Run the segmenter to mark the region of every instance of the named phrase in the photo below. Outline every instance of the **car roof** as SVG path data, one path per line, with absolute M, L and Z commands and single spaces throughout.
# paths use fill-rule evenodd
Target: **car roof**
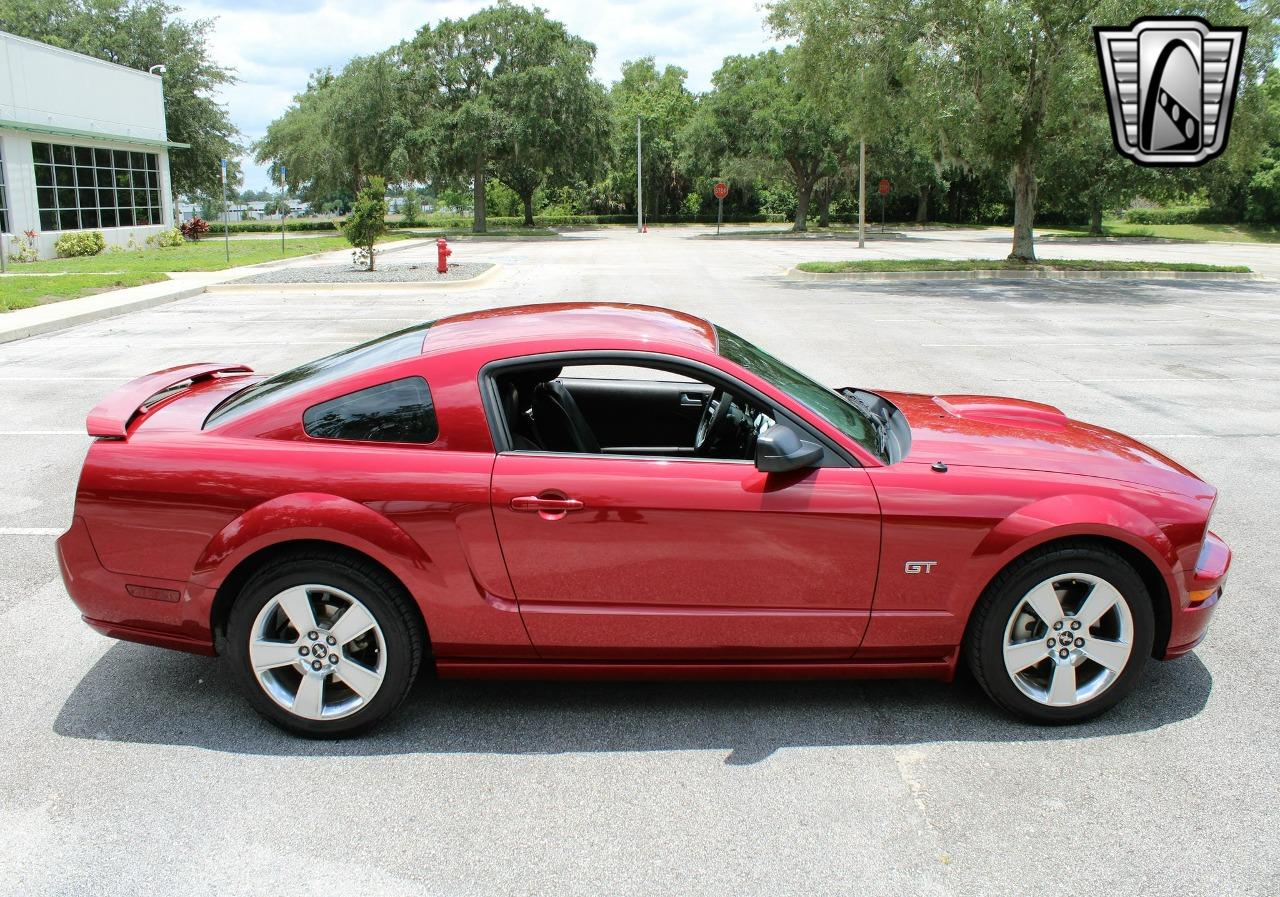
M 422 351 L 430 355 L 482 347 L 508 346 L 524 343 L 564 342 L 568 344 L 612 336 L 622 337 L 629 343 L 651 344 L 654 349 L 682 348 L 715 354 L 719 340 L 714 326 L 703 319 L 669 309 L 628 303 L 580 302 L 513 306 L 471 312 L 437 320 L 427 329 Z

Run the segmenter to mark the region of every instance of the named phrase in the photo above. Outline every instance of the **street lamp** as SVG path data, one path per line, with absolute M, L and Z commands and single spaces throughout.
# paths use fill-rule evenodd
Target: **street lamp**
M 162 75 L 166 73 L 167 67 L 163 64 L 157 64 L 149 67 L 148 72 L 154 75 Z

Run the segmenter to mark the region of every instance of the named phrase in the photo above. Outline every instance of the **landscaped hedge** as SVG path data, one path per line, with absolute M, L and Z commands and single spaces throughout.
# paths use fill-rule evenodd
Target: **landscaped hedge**
M 1228 210 L 1216 209 L 1206 206 L 1184 206 L 1180 207 L 1130 209 L 1125 214 L 1125 221 L 1132 224 L 1147 225 L 1200 224 L 1234 223 L 1237 218 Z
M 620 214 L 616 215 L 535 215 L 535 225 L 542 227 L 562 227 L 616 224 L 635 224 L 635 215 Z M 398 220 L 387 220 L 387 227 L 393 229 L 405 228 L 419 230 L 469 230 L 473 224 L 472 216 L 428 216 L 412 225 L 407 225 Z M 232 234 L 245 233 L 279 233 L 280 221 L 238 221 L 225 225 L 221 222 L 211 220 L 209 233 L 221 235 L 225 230 Z M 287 232 L 339 232 L 337 226 L 343 218 L 319 220 L 286 220 L 284 227 Z M 646 218 L 648 224 L 698 223 L 714 224 L 716 220 L 713 215 L 663 215 Z M 790 220 L 777 216 L 753 214 L 724 217 L 724 223 L 754 223 Z M 521 216 L 486 216 L 486 225 L 495 228 L 518 228 L 524 223 Z
M 243 233 L 278 233 L 280 229 L 280 221 L 246 221 L 232 222 L 228 225 L 218 221 L 210 221 L 208 233 L 222 235 L 226 230 L 232 234 Z M 297 220 L 285 220 L 285 230 L 290 232 L 311 231 L 328 232 L 337 235 L 339 232 L 336 226 L 342 219 L 329 219 L 319 221 Z

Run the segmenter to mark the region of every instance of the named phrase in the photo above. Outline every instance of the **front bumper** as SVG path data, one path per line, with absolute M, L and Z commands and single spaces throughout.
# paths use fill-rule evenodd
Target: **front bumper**
M 1185 591 L 1179 607 L 1174 608 L 1170 636 L 1163 659 L 1171 659 L 1192 651 L 1203 639 L 1212 616 L 1222 595 L 1232 556 L 1229 546 L 1216 534 L 1208 532 L 1195 569 L 1187 578 Z
M 214 654 L 212 641 L 192 632 L 182 617 L 182 599 L 186 584 L 147 577 L 117 574 L 103 567 L 94 548 L 86 524 L 78 515 L 68 531 L 57 540 L 57 555 L 61 574 L 67 591 L 88 625 L 106 635 L 120 639 L 201 654 Z

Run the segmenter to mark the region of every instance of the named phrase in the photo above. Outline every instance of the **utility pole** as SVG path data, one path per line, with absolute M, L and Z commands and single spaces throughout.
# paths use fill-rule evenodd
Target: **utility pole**
M 637 210 L 637 233 L 643 232 L 642 178 L 641 124 L 641 117 L 637 114 L 636 131 L 637 184 L 636 206 Z
M 859 199 L 858 242 L 859 248 L 865 248 L 865 189 L 866 185 L 865 170 L 865 138 L 861 138 L 860 142 L 859 157 Z
M 285 220 L 287 205 L 287 187 L 286 183 L 287 169 L 283 164 L 280 167 L 280 175 L 281 197 L 280 203 L 281 225 L 281 245 L 282 255 L 285 255 Z
M 221 159 L 221 168 L 222 201 L 223 211 L 224 235 L 224 247 L 226 256 L 226 260 L 229 264 L 230 257 L 229 252 L 229 215 L 227 203 L 227 184 L 228 162 L 226 159 Z

